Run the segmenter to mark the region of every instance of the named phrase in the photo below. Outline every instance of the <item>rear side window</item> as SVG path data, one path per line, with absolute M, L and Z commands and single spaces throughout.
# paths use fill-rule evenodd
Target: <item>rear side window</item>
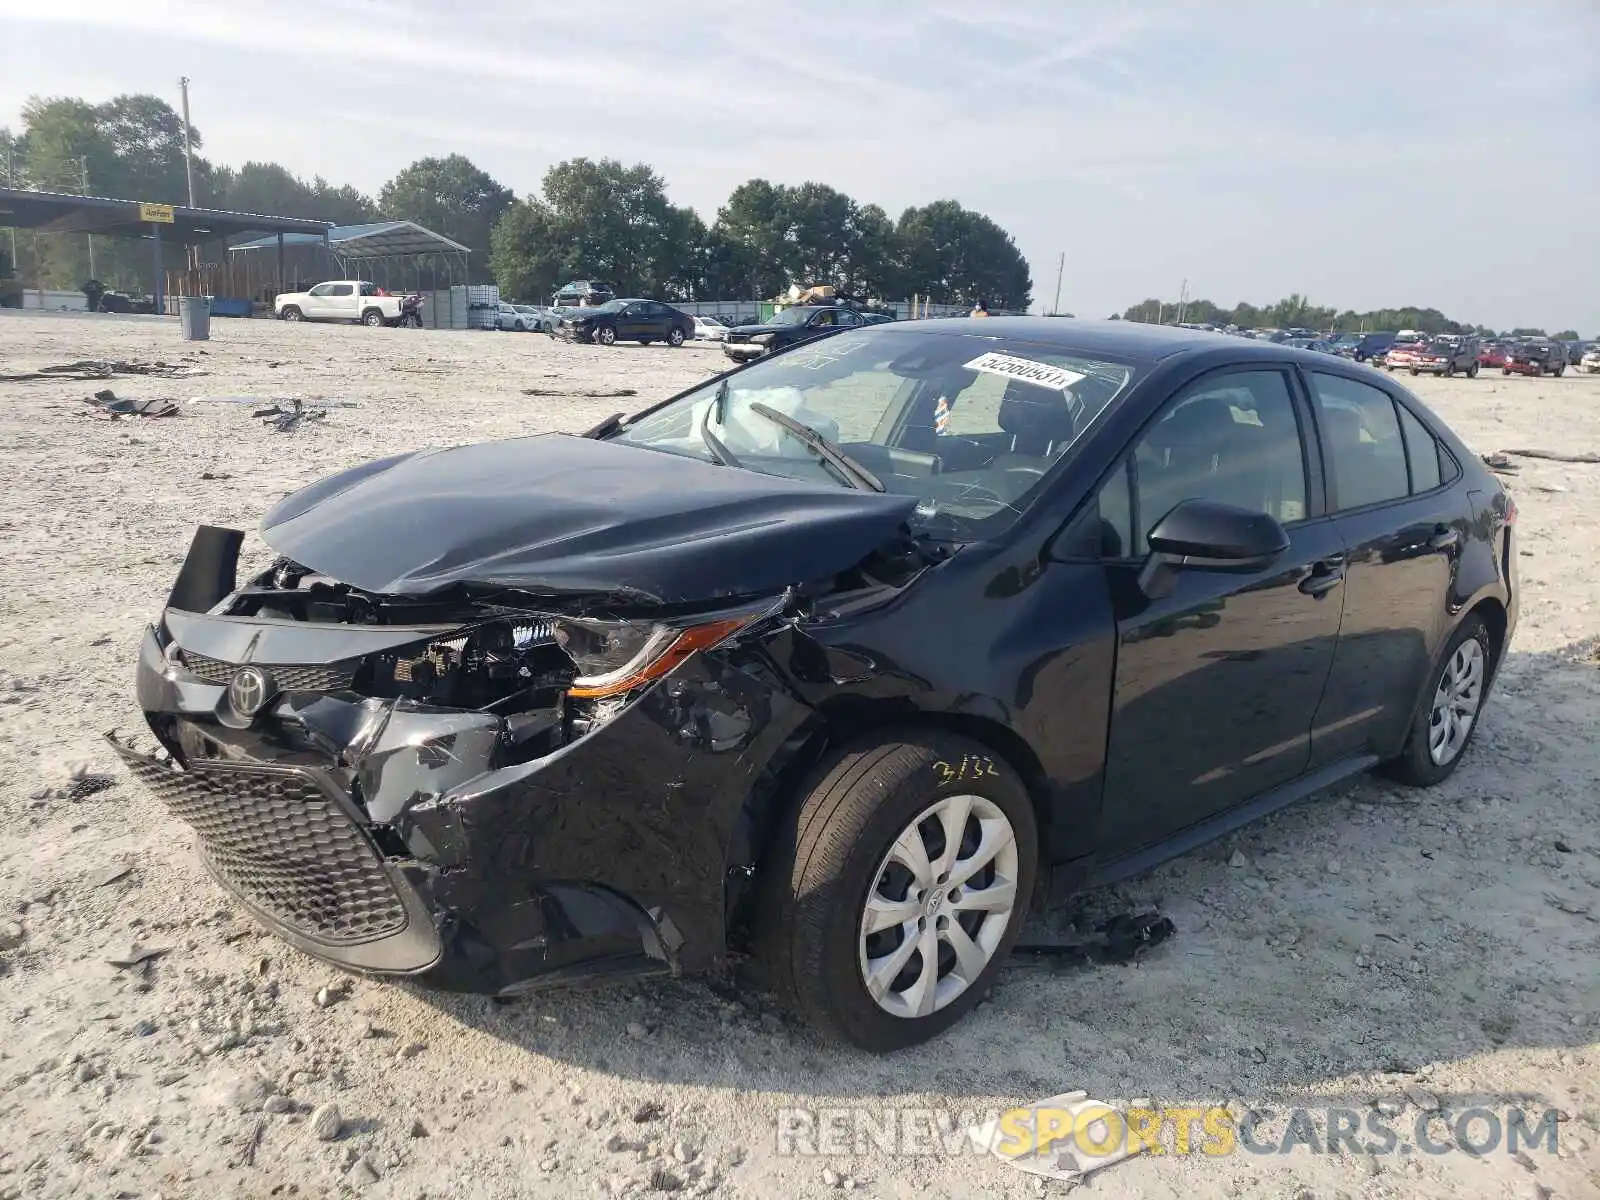
M 1394 401 L 1382 390 L 1344 377 L 1312 372 L 1311 377 L 1313 393 L 1329 453 L 1337 509 L 1346 510 L 1406 497 L 1411 493 L 1406 452 Z
M 1411 490 L 1413 494 L 1427 492 L 1439 487 L 1442 481 L 1440 449 L 1436 440 L 1419 419 L 1402 405 L 1399 410 L 1404 441 L 1411 472 Z

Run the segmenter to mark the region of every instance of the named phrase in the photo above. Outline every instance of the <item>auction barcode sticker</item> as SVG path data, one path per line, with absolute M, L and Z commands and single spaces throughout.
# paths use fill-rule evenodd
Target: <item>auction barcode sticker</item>
M 965 369 L 1000 375 L 1043 387 L 1066 391 L 1087 376 L 1059 367 L 1005 354 L 990 352 L 964 364 Z

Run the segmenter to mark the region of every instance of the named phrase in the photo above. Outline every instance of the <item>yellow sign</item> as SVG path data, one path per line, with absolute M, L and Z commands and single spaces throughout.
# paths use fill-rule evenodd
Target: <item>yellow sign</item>
M 174 207 L 166 204 L 152 203 L 140 203 L 140 220 L 144 222 L 174 224 Z

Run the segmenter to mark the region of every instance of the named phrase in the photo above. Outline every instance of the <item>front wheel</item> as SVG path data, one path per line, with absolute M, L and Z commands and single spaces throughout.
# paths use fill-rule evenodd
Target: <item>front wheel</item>
M 1412 377 L 1417 377 L 1419 374 L 1419 369 L 1415 367 L 1410 368 L 1410 373 Z
M 1510 376 L 1512 372 L 1510 367 L 1503 367 L 1502 372 L 1503 376 Z
M 813 787 L 787 819 L 761 871 L 762 905 L 758 927 L 758 961 L 782 1001 L 813 1026 L 871 1052 L 886 1052 L 921 1043 L 949 1028 L 983 999 L 1015 942 L 1032 894 L 1037 858 L 1037 828 L 1030 798 L 1016 771 L 981 743 L 938 731 L 907 731 L 896 737 L 840 751 L 820 767 Z
M 1553 374 L 1557 377 L 1563 376 L 1564 374 L 1566 364 L 1562 363 L 1554 368 Z
M 1476 378 L 1479 372 L 1479 364 L 1475 362 L 1470 364 L 1466 372 L 1468 378 Z
M 1495 650 L 1487 625 L 1475 613 L 1465 618 L 1448 643 L 1440 664 L 1430 674 L 1431 685 L 1416 714 L 1408 740 L 1400 756 L 1386 764 L 1385 771 L 1398 781 L 1416 786 L 1429 786 L 1441 782 L 1456 769 L 1476 728 L 1491 679 Z
M 618 338 L 614 328 L 607 326 L 602 326 L 594 335 L 595 341 L 604 346 L 613 346 Z
M 303 320 L 303 314 L 299 308 L 291 305 L 284 308 L 280 314 L 280 319 L 286 321 L 297 322 Z
M 681 327 L 673 327 L 670 331 L 667 338 L 667 344 L 673 348 L 678 348 L 682 346 L 686 339 L 684 331 Z

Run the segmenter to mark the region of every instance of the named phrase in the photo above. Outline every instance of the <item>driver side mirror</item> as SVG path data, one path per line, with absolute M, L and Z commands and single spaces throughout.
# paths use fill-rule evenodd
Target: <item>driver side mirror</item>
M 1270 566 L 1289 546 L 1289 537 L 1281 524 L 1269 514 L 1203 499 L 1190 499 L 1175 506 L 1148 533 L 1149 554 L 1139 574 L 1139 587 L 1150 599 L 1158 599 L 1170 593 L 1176 585 L 1178 572 L 1188 570 L 1252 573 Z

